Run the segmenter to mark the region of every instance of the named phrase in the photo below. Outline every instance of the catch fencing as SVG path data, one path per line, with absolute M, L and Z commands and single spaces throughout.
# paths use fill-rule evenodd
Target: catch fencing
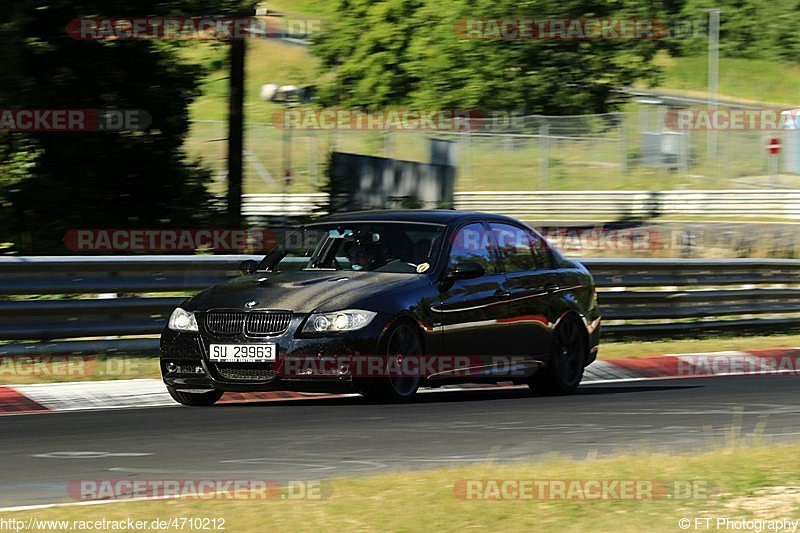
M 778 187 L 788 189 L 800 187 L 799 169 L 787 170 L 790 161 L 798 160 L 798 145 L 794 132 L 743 130 L 697 131 L 670 131 L 665 120 L 666 107 L 641 106 L 636 112 L 567 116 L 519 116 L 503 115 L 486 119 L 463 131 L 308 129 L 293 129 L 288 133 L 269 122 L 248 122 L 245 127 L 244 170 L 245 191 L 249 193 L 278 193 L 287 190 L 283 178 L 285 169 L 290 167 L 293 180 L 287 191 L 297 193 L 317 192 L 325 180 L 329 155 L 333 151 L 427 163 L 432 162 L 432 139 L 450 141 L 453 146 L 453 161 L 458 179 L 456 187 L 460 191 L 519 190 L 523 191 L 588 190 L 603 188 L 622 190 L 651 190 L 748 188 L 752 189 Z M 213 171 L 215 192 L 223 192 L 226 180 L 227 155 L 227 124 L 223 121 L 193 121 L 186 145 L 187 152 Z M 770 176 L 770 157 L 765 147 L 771 137 L 777 137 L 785 143 L 778 162 L 784 174 L 777 179 Z

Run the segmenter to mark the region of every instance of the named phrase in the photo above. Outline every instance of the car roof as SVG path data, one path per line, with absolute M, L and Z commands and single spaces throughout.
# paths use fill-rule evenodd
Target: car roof
M 439 210 L 377 210 L 350 212 L 325 216 L 318 219 L 312 223 L 372 221 L 377 222 L 383 221 L 429 223 L 448 225 L 454 224 L 466 219 L 485 219 L 504 220 L 518 222 L 514 219 L 502 215 L 490 214 L 478 212 L 467 212 L 441 209 Z

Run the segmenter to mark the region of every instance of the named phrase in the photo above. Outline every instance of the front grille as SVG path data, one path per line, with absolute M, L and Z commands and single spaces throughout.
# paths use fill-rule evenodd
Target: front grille
M 248 335 L 272 335 L 281 333 L 287 329 L 292 317 L 291 313 L 283 313 L 274 312 L 270 313 L 248 313 L 245 322 L 245 333 Z
M 272 363 L 221 363 L 215 365 L 217 370 L 222 377 L 230 380 L 253 381 L 267 381 L 271 380 L 275 377 L 276 373 L 272 368 Z
M 205 327 L 208 332 L 215 335 L 238 335 L 243 333 L 249 336 L 277 335 L 283 333 L 288 328 L 292 318 L 292 312 L 253 312 L 231 311 L 208 311 L 205 318 Z
M 206 314 L 206 328 L 210 333 L 222 335 L 234 335 L 242 333 L 245 316 L 245 313 L 236 311 L 211 311 Z

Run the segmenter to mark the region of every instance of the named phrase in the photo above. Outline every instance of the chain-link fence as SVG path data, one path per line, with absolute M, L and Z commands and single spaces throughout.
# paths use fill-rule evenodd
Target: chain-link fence
M 289 167 L 293 178 L 288 190 L 292 192 L 313 192 L 322 183 L 330 150 L 424 162 L 431 162 L 431 139 L 451 141 L 451 158 L 457 168 L 457 190 L 597 190 L 634 189 L 647 190 L 800 187 L 800 180 L 795 173 L 770 176 L 770 160 L 765 144 L 775 133 L 748 130 L 690 131 L 671 131 L 665 127 L 664 114 L 667 110 L 660 106 L 641 106 L 634 112 L 576 116 L 502 116 L 474 121 L 459 131 L 308 129 L 293 129 L 287 132 L 268 123 L 247 123 L 245 142 L 245 193 L 279 192 L 284 190 L 284 170 Z M 216 179 L 215 188 L 221 192 L 225 182 L 227 124 L 222 121 L 194 121 L 187 145 L 189 155 L 202 161 L 213 170 Z M 797 143 L 786 143 L 779 158 L 796 157 Z

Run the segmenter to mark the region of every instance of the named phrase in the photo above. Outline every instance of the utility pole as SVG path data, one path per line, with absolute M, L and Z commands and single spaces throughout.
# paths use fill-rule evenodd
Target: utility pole
M 707 9 L 709 16 L 709 27 L 708 34 L 709 38 L 708 47 L 708 101 L 709 113 L 712 117 L 716 113 L 718 105 L 719 50 L 720 8 Z M 716 132 L 713 128 L 709 128 L 707 143 L 709 165 L 712 161 L 716 161 L 717 153 L 717 136 Z
M 234 228 L 240 228 L 242 223 L 241 216 L 241 202 L 243 187 L 244 114 L 243 108 L 244 102 L 246 41 L 241 38 L 230 41 L 230 84 L 229 107 L 228 160 L 228 177 L 227 208 L 228 224 Z

